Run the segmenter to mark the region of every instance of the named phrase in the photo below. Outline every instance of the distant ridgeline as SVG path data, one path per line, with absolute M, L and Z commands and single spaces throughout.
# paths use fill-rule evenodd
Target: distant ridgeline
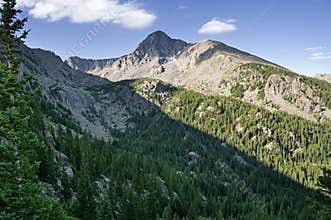
M 163 72 L 158 71 L 154 78 L 131 79 L 117 82 L 111 82 L 98 76 L 112 78 L 106 74 L 86 73 L 80 70 L 81 61 L 72 68 L 73 63 L 64 62 L 53 53 L 37 49 L 24 48 L 23 72 L 33 75 L 43 88 L 40 100 L 32 106 L 34 113 L 31 124 L 48 146 L 48 151 L 40 154 L 38 159 L 41 163 L 38 173 L 45 193 L 61 200 L 70 214 L 83 219 L 327 219 L 325 208 L 330 200 L 316 191 L 320 186 L 319 176 L 324 176 L 331 167 L 330 153 L 331 149 L 330 97 L 330 83 L 301 76 L 248 54 L 215 42 L 204 42 L 193 45 L 177 41 L 175 47 L 171 46 L 171 39 L 167 41 L 168 50 L 157 51 L 160 45 L 155 45 L 149 50 L 146 46 L 159 36 L 153 36 L 127 58 L 86 63 L 84 71 L 90 67 L 97 71 L 103 68 L 119 68 L 117 77 L 134 66 L 137 72 L 144 69 L 152 77 L 154 72 L 139 65 L 150 65 L 155 56 L 171 54 L 173 58 L 157 64 L 166 68 Z M 213 80 L 212 85 L 205 81 L 195 84 L 187 77 L 188 69 L 176 73 L 184 81 L 176 82 L 177 78 L 170 74 L 170 62 L 184 62 L 183 57 L 195 57 L 197 52 L 204 51 L 197 64 L 193 58 L 191 65 L 201 71 L 208 67 L 205 62 L 221 61 L 228 72 L 221 77 L 207 73 L 200 76 Z M 132 74 L 131 78 L 146 77 Z M 189 77 L 197 77 L 197 70 Z M 151 56 L 143 56 L 145 51 Z M 237 63 L 244 58 L 245 63 Z

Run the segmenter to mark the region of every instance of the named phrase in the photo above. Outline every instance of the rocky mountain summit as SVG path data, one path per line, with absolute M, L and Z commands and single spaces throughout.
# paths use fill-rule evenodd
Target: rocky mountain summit
M 183 48 L 187 46 L 187 43 L 181 40 L 173 39 L 171 39 L 168 35 L 161 31 L 156 31 L 148 36 L 144 41 L 139 44 L 139 45 L 133 53 L 134 54 L 141 60 L 145 58 L 152 58 L 156 57 L 161 58 L 169 58 L 178 55 L 178 54 Z
M 231 47 L 219 42 L 209 40 L 193 44 L 189 44 L 180 40 L 171 39 L 168 35 L 160 31 L 151 34 L 131 53 L 125 56 L 119 58 L 109 59 L 114 62 L 110 62 L 98 71 L 93 67 L 98 66 L 103 67 L 97 64 L 101 61 L 96 60 L 90 69 L 85 69 L 92 60 L 79 60 L 76 58 L 70 58 L 65 62 L 75 69 L 94 74 L 101 77 L 116 81 L 135 78 L 148 77 L 158 78 L 177 85 L 183 85 L 198 90 L 204 90 L 208 89 L 217 93 L 220 76 L 225 74 L 240 64 L 254 62 L 274 65 L 269 62 L 257 57 Z M 205 84 L 211 84 L 211 87 L 203 85 Z
M 23 72 L 34 76 L 43 87 L 43 95 L 49 103 L 64 114 L 70 113 L 72 119 L 78 122 L 80 126 L 100 138 L 111 139 L 108 129 L 115 129 L 124 130 L 128 127 L 133 126 L 130 122 L 130 117 L 138 112 L 145 112 L 155 108 L 166 100 L 168 95 L 161 92 L 154 95 L 159 98 L 150 105 L 146 99 L 119 81 L 141 78 L 152 78 L 166 82 L 173 86 L 180 86 L 209 95 L 219 95 L 233 97 L 255 105 L 264 107 L 271 111 L 284 111 L 310 120 L 319 121 L 331 118 L 331 104 L 328 98 L 330 93 L 330 87 L 327 82 L 305 77 L 292 72 L 262 59 L 236 49 L 219 42 L 209 40 L 194 44 L 189 44 L 179 40 L 172 39 L 162 32 L 155 32 L 147 37 L 131 54 L 118 58 L 98 60 L 90 60 L 73 57 L 64 62 L 61 58 L 52 52 L 40 49 L 33 49 L 23 46 Z M 153 88 L 158 90 L 163 87 L 160 83 L 156 85 L 147 85 L 144 90 Z M 103 86 L 108 89 L 97 89 Z
M 315 81 L 309 80 L 305 77 L 292 72 L 271 62 L 216 41 L 208 40 L 192 44 L 180 40 L 172 39 L 162 31 L 158 31 L 151 34 L 131 53 L 125 56 L 104 60 L 87 60 L 74 57 L 69 58 L 66 62 L 72 68 L 114 81 L 142 78 L 148 77 L 162 80 L 176 86 L 180 86 L 210 95 L 232 96 L 255 105 L 264 107 L 272 111 L 279 110 L 288 112 L 312 120 L 322 120 L 326 118 L 331 119 L 331 108 L 323 97 L 319 97 L 320 83 Z

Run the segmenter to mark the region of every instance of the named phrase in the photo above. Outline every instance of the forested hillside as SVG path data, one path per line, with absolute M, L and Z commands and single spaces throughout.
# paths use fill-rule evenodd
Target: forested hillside
M 74 122 L 69 122 L 66 117 L 61 116 L 49 106 L 43 104 L 38 117 L 46 117 L 46 130 L 50 131 L 54 149 L 68 156 L 68 161 L 75 174 L 71 177 L 61 174 L 67 168 L 61 169 L 61 161 L 57 164 L 58 168 L 53 177 L 46 177 L 55 180 L 61 177 L 63 183 L 55 193 L 66 203 L 70 213 L 84 219 L 125 219 L 154 219 L 158 218 L 169 219 L 197 219 L 201 217 L 209 219 L 298 219 L 325 218 L 323 205 L 318 205 L 317 194 L 301 185 L 301 183 L 312 188 L 317 186 L 318 178 L 330 165 L 327 154 L 323 153 L 329 151 L 329 132 L 313 135 L 319 129 L 331 129 L 327 124 L 320 125 L 285 113 L 272 113 L 231 98 L 217 97 L 210 97 L 183 89 L 178 89 L 162 82 L 147 80 L 128 81 L 96 87 L 87 88 L 97 94 L 120 91 L 126 86 L 139 93 L 141 98 L 150 100 L 150 111 L 137 113 L 135 109 L 129 110 L 135 115 L 130 121 L 132 126 L 124 132 L 111 130 L 113 141 L 109 143 L 94 138 L 77 127 Z M 311 131 L 299 137 L 298 133 L 306 129 Z M 42 169 L 54 170 L 49 164 Z M 303 146 L 292 147 L 294 142 Z M 293 140 L 295 134 L 298 138 Z
M 67 219 L 64 209 L 58 199 L 54 197 L 52 198 L 42 194 L 39 180 L 36 174 L 39 166 L 39 161 L 37 160 L 38 152 L 45 152 L 45 145 L 37 132 L 44 132 L 31 129 L 31 125 L 30 121 L 33 111 L 31 107 L 33 100 L 38 99 L 39 90 L 33 85 L 31 77 L 24 76 L 20 75 L 20 63 L 19 46 L 25 38 L 28 32 L 23 30 L 26 19 L 19 19 L 17 18 L 21 11 L 15 8 L 16 2 L 8 0 L 1 3 L 0 14 L 0 54 L 1 58 L 0 69 L 0 219 Z
M 331 219 L 331 123 L 328 119 L 330 104 L 330 88 L 328 83 L 300 76 L 263 60 L 220 43 L 208 41 L 193 45 L 170 38 L 162 32 L 153 33 L 130 57 L 140 65 L 148 52 L 155 62 L 160 64 L 159 56 L 178 56 L 179 49 L 191 49 L 182 54 L 183 59 L 200 53 L 199 63 L 208 60 L 209 56 L 216 54 L 215 61 L 226 61 L 229 54 L 235 59 L 246 61 L 235 70 L 237 74 L 217 82 L 218 89 L 231 86 L 229 97 L 201 93 L 166 83 L 160 80 L 146 78 L 113 82 L 73 69 L 52 52 L 29 48 L 23 44 L 28 32 L 23 30 L 26 19 L 20 19 L 15 0 L 2 0 L 0 25 L 0 219 L 101 219 L 143 219 L 185 219 L 189 220 L 216 219 Z M 282 95 L 281 103 L 288 103 L 309 114 L 304 117 L 297 116 L 274 105 L 280 96 L 274 97 L 276 93 Z M 96 70 L 127 58 L 123 57 L 118 60 L 101 60 L 96 64 L 91 59 L 86 67 Z M 250 104 L 245 100 L 253 90 L 259 103 Z M 231 67 L 238 64 L 232 60 Z

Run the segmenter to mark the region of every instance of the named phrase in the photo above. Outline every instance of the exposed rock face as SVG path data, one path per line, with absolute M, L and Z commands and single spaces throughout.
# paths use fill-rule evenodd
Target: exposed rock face
M 136 50 L 132 53 L 135 55 L 141 60 L 144 58 L 152 58 L 156 57 L 163 58 L 167 58 L 175 56 L 186 46 L 187 46 L 187 43 L 181 40 L 171 39 L 168 35 L 161 31 L 156 31 L 148 36 L 142 43 L 140 43 Z
M 80 86 L 87 86 L 100 85 L 108 83 L 109 81 L 96 76 L 86 74 L 85 72 L 73 69 L 68 65 L 62 61 L 60 57 L 53 53 L 53 52 L 40 49 L 31 49 L 23 45 L 22 51 L 23 49 L 23 72 L 33 74 L 33 76 L 37 78 L 43 86 L 48 87 L 54 84 L 54 81 L 67 81 L 73 84 Z
M 139 94 L 147 100 L 148 100 L 158 106 L 161 107 L 161 105 L 170 99 L 173 91 L 175 91 L 173 87 L 169 85 L 166 85 L 160 81 L 156 80 L 149 80 L 145 79 L 142 83 L 138 84 L 135 88 L 138 94 Z
M 101 179 L 95 182 L 96 190 L 99 195 L 104 194 L 109 192 L 109 188 L 110 180 L 108 177 L 102 176 L 101 175 Z
M 184 41 L 172 39 L 160 30 L 148 36 L 138 47 L 135 51 L 128 55 L 118 58 L 111 64 L 106 66 L 97 73 L 94 68 L 87 71 L 87 72 L 115 81 L 138 78 L 149 77 L 157 78 L 176 85 L 180 85 L 202 92 L 208 92 L 217 95 L 219 90 L 218 85 L 221 78 L 240 64 L 252 62 L 264 63 L 273 65 L 269 62 L 216 41 L 204 41 L 194 44 L 188 44 Z M 85 65 L 81 66 L 76 64 L 71 66 L 79 70 L 86 71 Z M 66 63 L 71 64 L 72 57 Z
M 61 164 L 61 166 L 63 170 L 64 173 L 63 174 L 67 176 L 67 177 L 70 182 L 72 181 L 74 177 L 74 173 L 72 168 L 69 162 L 69 158 L 64 154 L 58 151 L 55 151 L 55 159 L 58 164 Z
M 101 59 L 95 60 L 89 59 L 85 59 L 75 56 L 77 57 L 71 57 L 66 60 L 65 63 L 74 69 L 77 70 L 83 71 L 89 73 L 97 73 L 106 67 L 112 64 L 117 59 Z
M 327 82 L 331 83 L 331 74 L 320 74 L 316 76 L 316 78 L 327 81 Z
M 42 94 L 46 101 L 54 106 L 57 112 L 67 114 L 74 121 L 78 122 L 81 128 L 85 129 L 90 132 L 95 136 L 107 140 L 111 139 L 110 133 L 108 129 L 117 129 L 123 131 L 129 126 L 133 126 L 128 122 L 133 112 L 138 113 L 147 112 L 156 106 L 151 105 L 148 101 L 139 95 L 128 86 L 123 86 L 119 84 L 114 84 L 108 80 L 77 70 L 71 68 L 68 64 L 63 62 L 60 57 L 51 52 L 39 49 L 32 49 L 23 46 L 22 72 L 33 76 L 43 88 Z M 51 138 L 47 141 L 52 142 Z
M 268 79 L 267 84 L 265 88 L 266 100 L 274 105 L 276 105 L 279 109 L 284 110 L 292 114 L 301 115 L 310 120 L 314 120 L 314 113 L 320 112 L 320 106 L 319 104 L 321 101 L 319 97 L 314 95 L 314 89 L 310 86 L 302 82 L 297 78 L 286 76 L 273 75 Z
M 331 111 L 328 107 L 327 99 L 322 95 L 327 96 L 327 94 L 324 94 L 326 85 L 321 85 L 324 87 L 324 91 L 322 91 L 320 83 L 307 77 L 299 75 L 283 68 L 267 65 L 250 63 L 243 65 L 235 69 L 232 73 L 225 76 L 222 79 L 219 86 L 221 95 L 238 97 L 244 101 L 255 105 L 264 107 L 271 111 L 276 111 L 281 110 L 313 121 L 331 119 L 330 115 Z
M 80 63 L 78 58 L 69 58 L 66 63 L 78 70 L 84 71 L 114 81 L 149 77 L 162 80 L 176 86 L 180 86 L 210 95 L 216 95 L 233 96 L 233 91 L 236 87 L 243 90 L 237 92 L 241 99 L 252 104 L 264 107 L 272 111 L 280 110 L 312 120 L 318 120 L 326 118 L 331 119 L 331 110 L 325 107 L 325 105 L 317 95 L 316 88 L 301 81 L 301 76 L 293 73 L 288 75 L 288 70 L 255 56 L 231 47 L 219 42 L 208 40 L 193 44 L 188 44 L 183 41 L 172 39 L 160 30 L 148 36 L 132 53 L 122 57 L 108 60 L 106 65 L 101 65 L 99 60 L 90 60 Z M 251 63 L 259 64 L 258 69 L 252 69 L 241 67 Z M 278 74 L 268 74 L 268 66 L 277 69 Z M 329 75 L 322 75 L 323 79 L 329 80 Z M 200 117 L 204 114 L 202 111 Z
M 270 152 L 274 151 L 279 150 L 277 145 L 273 142 L 271 142 L 264 147 L 266 149 Z
M 108 138 L 108 131 L 104 127 L 118 128 L 125 131 L 130 114 L 127 107 L 140 103 L 143 112 L 147 109 L 143 99 L 150 95 L 145 92 L 141 93 L 142 97 L 138 97 L 126 87 L 118 88 L 117 93 L 104 93 L 91 87 L 113 84 L 108 80 L 117 81 L 149 77 L 164 81 L 176 86 L 180 86 L 210 95 L 234 96 L 252 104 L 264 107 L 272 111 L 280 110 L 312 120 L 318 120 L 331 119 L 331 111 L 323 101 L 317 88 L 302 80 L 302 76 L 292 73 L 285 69 L 260 58 L 236 49 L 219 42 L 208 40 L 193 44 L 188 44 L 184 41 L 172 39 L 160 30 L 148 36 L 132 53 L 119 58 L 99 60 L 90 60 L 73 57 L 64 62 L 53 53 L 38 49 L 32 49 L 25 48 L 24 52 L 25 60 L 25 72 L 32 72 L 37 76 L 39 83 L 45 87 L 45 93 L 56 106 L 68 109 L 82 127 L 94 133 L 99 137 Z M 169 94 L 152 90 L 152 94 L 156 92 L 158 101 L 152 100 L 155 104 L 159 105 L 167 99 Z M 204 117 L 206 111 L 200 111 L 199 116 Z M 270 68 L 276 69 L 276 73 L 269 73 Z M 250 64 L 255 64 L 258 66 L 251 69 Z M 159 85 L 154 85 L 153 89 L 160 89 Z M 145 90 L 149 88 L 147 84 Z
M 43 87 L 42 94 L 45 99 L 56 107 L 58 111 L 64 110 L 70 113 L 73 119 L 79 122 L 81 126 L 91 132 L 98 137 L 109 138 L 103 126 L 102 126 L 97 122 L 91 123 L 83 114 L 89 107 L 94 105 L 95 101 L 94 97 L 85 89 L 85 86 L 102 85 L 110 83 L 109 81 L 77 70 L 72 69 L 57 56 L 51 52 L 39 49 L 32 49 L 25 47 L 23 49 L 23 60 L 22 71 L 26 74 L 31 74 L 38 82 Z
M 72 167 L 69 161 L 69 158 L 63 153 L 62 153 L 55 149 L 55 145 L 56 145 L 54 137 L 49 131 L 46 131 L 45 136 L 46 142 L 51 151 L 53 155 L 53 160 L 60 170 L 61 169 L 59 176 L 56 177 L 56 179 L 55 183 L 51 184 L 46 182 L 41 182 L 41 187 L 42 193 L 51 197 L 62 197 L 61 191 L 66 187 L 68 187 L 64 182 L 63 180 L 67 180 L 69 185 L 72 182 L 74 178 L 74 172 Z M 71 187 L 67 189 L 70 190 L 70 194 L 72 202 L 74 199 L 75 201 L 75 196 L 72 188 Z
M 46 195 L 53 198 L 57 197 L 58 192 L 55 189 L 53 185 L 45 182 L 41 182 L 41 190 L 42 194 Z

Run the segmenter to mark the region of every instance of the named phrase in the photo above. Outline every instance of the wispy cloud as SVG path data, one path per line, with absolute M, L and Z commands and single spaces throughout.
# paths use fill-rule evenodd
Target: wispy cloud
M 216 18 L 213 19 L 202 26 L 198 31 L 198 33 L 203 34 L 217 34 L 221 33 L 230 32 L 237 30 L 237 28 L 235 24 L 236 20 L 234 19 L 220 20 Z
M 322 46 L 317 46 L 319 47 L 312 47 L 306 48 L 303 50 L 309 54 L 309 59 L 314 60 L 331 60 L 331 51 L 328 51 L 326 47 Z
M 228 19 L 224 21 L 227 23 L 236 23 L 237 21 L 237 19 Z
M 177 6 L 177 10 L 185 10 L 189 8 L 189 7 L 184 1 L 180 1 Z
M 331 60 L 331 52 L 326 52 L 328 53 L 321 53 L 318 55 L 312 54 L 312 57 L 311 55 L 310 59 L 315 60 Z
M 185 10 L 189 8 L 188 6 L 184 5 L 180 5 L 176 8 L 179 10 Z
M 320 51 L 327 48 L 323 46 L 319 46 L 317 47 L 313 47 L 305 48 L 305 51 L 308 52 L 313 52 Z
M 153 24 L 157 17 L 152 13 L 140 7 L 136 1 L 130 1 L 126 3 L 122 3 L 118 0 L 17 0 L 18 6 L 27 8 L 31 16 L 38 19 L 45 19 L 52 22 L 64 19 L 68 19 L 74 23 L 79 23 L 98 22 L 98 21 L 115 23 L 129 29 L 140 29 L 145 28 Z

